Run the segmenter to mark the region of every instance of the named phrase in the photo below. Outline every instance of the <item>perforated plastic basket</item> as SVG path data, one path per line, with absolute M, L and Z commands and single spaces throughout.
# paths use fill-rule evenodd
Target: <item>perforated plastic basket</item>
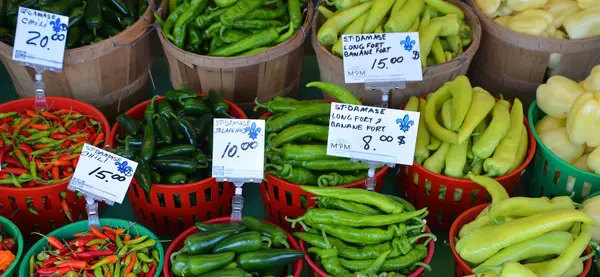
M 100 224 L 104 226 L 109 226 L 115 228 L 128 228 L 131 235 L 135 236 L 139 235 L 140 236 L 148 235 L 148 239 L 153 239 L 158 240 L 158 237 L 144 226 L 135 223 L 120 219 L 108 218 L 100 218 Z M 73 234 L 80 232 L 89 231 L 89 224 L 87 220 L 84 220 L 64 226 L 46 235 L 55 237 L 60 240 L 73 239 Z M 49 245 L 44 237 L 35 243 L 23 257 L 23 262 L 19 270 L 19 277 L 29 277 L 29 271 L 30 267 L 28 262 L 33 255 L 36 255 L 41 252 L 44 248 L 49 249 Z M 160 242 L 154 246 L 159 253 L 160 259 L 157 270 L 154 277 L 159 277 L 165 260 L 164 250 Z
M 488 203 L 486 204 L 482 204 L 471 208 L 463 213 L 455 220 L 450 229 L 449 237 L 450 243 L 451 248 L 454 256 L 455 277 L 461 277 L 473 274 L 471 270 L 472 270 L 456 251 L 455 246 L 459 232 L 462 227 L 463 226 L 477 218 L 478 214 L 490 204 Z M 592 259 L 587 259 L 584 264 L 584 268 L 583 272 L 578 277 L 585 277 L 589 272 L 591 268 L 592 264 Z M 593 250 L 589 247 L 585 250 L 584 255 L 589 254 Z
M 301 250 L 305 253 L 305 259 L 309 266 L 309 272 L 310 270 L 309 276 L 324 277 L 331 276 L 328 274 L 315 263 L 310 256 L 306 251 L 306 246 L 304 241 L 300 240 L 300 246 Z M 427 246 L 427 255 L 424 261 L 425 264 L 430 264 L 434 253 L 435 242 L 432 239 Z M 424 267 L 419 267 L 413 272 L 406 277 L 420 277 L 425 276 Z M 430 227 L 426 227 L 426 233 L 431 233 Z M 426 239 L 421 239 L 421 244 Z
M 448 230 L 456 217 L 465 211 L 479 204 L 489 202 L 489 195 L 485 189 L 470 180 L 453 178 L 431 172 L 415 162 L 412 166 L 401 166 L 398 178 L 398 183 L 402 192 L 402 197 L 407 199 L 418 209 L 426 207 L 429 209 L 428 224 L 433 230 Z M 530 127 L 526 118 L 524 116 L 524 121 L 528 134 L 528 148 L 526 158 L 520 167 L 506 175 L 494 179 L 502 184 L 509 194 L 514 195 L 523 173 L 532 160 L 536 150 L 536 144 Z
M 20 259 L 23 253 L 24 247 L 24 242 L 23 237 L 18 227 L 8 219 L 4 217 L 0 216 L 0 223 L 1 229 L 0 233 L 12 238 L 15 238 L 17 243 L 18 248 L 17 249 L 17 253 L 12 253 L 15 255 L 15 259 L 8 269 L 3 273 L 0 277 L 7 277 L 16 276 L 18 266 L 21 261 Z
M 173 276 L 170 270 L 171 265 L 170 262 L 170 258 L 171 254 L 177 251 L 183 247 L 185 239 L 189 236 L 200 231 L 194 226 L 188 229 L 173 240 L 169 246 L 166 253 L 166 257 L 170 257 L 165 260 L 165 265 L 163 270 L 163 274 L 165 277 L 169 277 Z M 293 276 L 298 277 L 301 275 L 303 262 L 301 258 L 300 260 L 293 264 L 292 268 Z M 300 246 L 296 240 L 291 234 L 287 233 L 287 237 L 291 248 L 293 249 L 300 250 Z M 208 223 L 225 223 L 230 221 L 230 217 L 222 217 L 206 221 Z M 273 223 L 262 220 L 265 222 L 274 225 Z
M 234 191 L 234 185 L 230 183 L 219 183 L 213 178 L 208 178 L 198 182 L 180 185 L 168 184 L 153 184 L 150 192 L 146 193 L 137 183 L 134 178 L 127 193 L 128 200 L 131 204 L 137 219 L 143 224 L 158 233 L 173 236 L 178 235 L 196 222 L 229 215 L 231 211 L 231 202 Z M 136 119 L 142 118 L 145 108 L 152 100 L 147 100 L 135 106 L 125 113 Z M 247 119 L 245 113 L 237 106 L 225 99 L 230 108 L 229 112 L 234 118 Z M 117 122 L 112 128 L 111 135 L 113 146 L 119 146 L 115 135 L 123 133 Z M 158 97 L 155 102 L 163 101 L 164 97 Z
M 78 197 L 74 192 L 66 190 L 69 182 L 68 180 L 61 183 L 45 186 L 39 186 L 31 188 L 20 188 L 4 186 L 0 186 L 0 215 L 10 219 L 19 227 L 25 238 L 29 238 L 32 231 L 37 231 L 43 233 L 47 233 L 66 224 L 70 223 L 61 206 L 61 200 L 60 193 L 66 192 L 66 201 L 72 213 L 74 220 L 86 219 L 87 215 L 85 208 L 86 200 L 82 197 Z M 61 109 L 72 109 L 88 116 L 99 122 L 107 138 L 105 145 L 109 144 L 109 137 L 110 127 L 107 120 L 101 112 L 92 106 L 82 102 L 68 98 L 56 97 L 46 97 L 47 102 L 50 107 L 50 111 Z M 15 111 L 22 111 L 27 108 L 34 109 L 35 98 L 25 98 L 0 104 L 0 113 Z M 28 201 L 39 214 L 39 215 L 32 214 L 29 210 Z
M 531 189 L 531 196 L 538 197 L 545 196 L 549 197 L 560 196 L 572 196 L 573 200 L 577 202 L 583 201 L 589 194 L 600 191 L 600 175 L 582 170 L 563 161 L 549 150 L 541 141 L 538 134 L 535 130 L 535 125 L 545 115 L 539 108 L 534 100 L 529 109 L 528 114 L 529 124 L 538 146 L 533 163 L 532 169 L 533 173 Z

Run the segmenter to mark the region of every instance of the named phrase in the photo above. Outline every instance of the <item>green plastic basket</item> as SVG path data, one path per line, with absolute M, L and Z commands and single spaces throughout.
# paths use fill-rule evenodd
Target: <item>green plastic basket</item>
M 73 234 L 80 232 L 90 231 L 88 221 L 84 220 L 67 225 L 51 232 L 48 236 L 53 236 L 61 240 L 66 239 L 74 239 Z M 22 265 L 19 270 L 19 277 L 29 277 L 29 269 L 30 271 L 29 261 L 32 256 L 37 254 L 42 251 L 43 248 L 50 248 L 43 237 L 31 247 L 24 257 Z M 135 223 L 121 219 L 101 218 L 100 221 L 101 225 L 116 228 L 125 228 L 130 226 Z M 135 226 L 129 227 L 130 234 L 134 236 L 137 235 L 143 236 L 148 234 L 149 238 L 158 240 L 157 236 L 145 227 L 136 223 Z M 160 255 L 160 261 L 156 273 L 153 277 L 158 277 L 162 271 L 164 260 L 164 250 L 160 242 L 154 246 Z
M 24 244 L 23 237 L 20 231 L 17 226 L 5 217 L 0 216 L 0 224 L 2 227 L 2 233 L 17 239 L 17 243 L 18 247 L 17 253 L 15 255 L 15 260 L 11 265 L 0 277 L 7 277 L 14 276 L 22 255 L 23 253 Z
M 581 202 L 592 193 L 600 191 L 600 175 L 585 171 L 578 168 L 563 161 L 550 151 L 541 141 L 534 127 L 537 122 L 545 115 L 538 107 L 534 100 L 528 111 L 528 118 L 531 129 L 538 145 L 534 159 L 533 174 L 531 189 L 531 196 L 536 197 L 547 196 L 545 197 L 564 196 L 572 196 L 573 200 L 577 202 Z

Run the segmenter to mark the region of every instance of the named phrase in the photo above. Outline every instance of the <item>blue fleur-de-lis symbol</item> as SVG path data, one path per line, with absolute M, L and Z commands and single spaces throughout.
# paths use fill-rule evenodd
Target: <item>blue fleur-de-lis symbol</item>
M 127 161 L 120 162 L 118 161 L 114 163 L 117 167 L 117 170 L 121 173 L 128 177 L 132 175 L 133 171 L 131 166 L 128 165 Z
M 409 119 L 409 115 L 405 115 L 402 119 L 398 118 L 397 120 L 396 118 L 396 123 L 399 124 L 400 130 L 404 131 L 402 132 L 407 132 L 414 123 L 414 121 Z
M 404 48 L 406 51 L 411 52 L 413 48 L 416 43 L 416 41 L 411 39 L 410 36 L 406 36 L 406 37 L 404 40 L 400 41 L 400 44 L 405 47 Z
M 57 34 L 61 32 L 63 32 L 67 30 L 67 26 L 66 24 L 61 22 L 59 17 L 57 19 L 50 22 L 50 26 L 52 27 L 53 32 Z
M 250 139 L 255 140 L 258 136 L 261 131 L 261 129 L 260 127 L 256 127 L 256 123 L 251 123 L 253 124 L 249 127 L 247 127 L 243 130 L 248 133 Z

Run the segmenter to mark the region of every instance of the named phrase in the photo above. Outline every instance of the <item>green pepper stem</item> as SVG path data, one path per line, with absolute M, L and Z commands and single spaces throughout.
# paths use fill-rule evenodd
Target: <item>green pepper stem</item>
M 585 256 L 579 258 L 579 260 L 583 262 L 594 256 L 595 256 L 596 252 L 596 251 L 594 248 L 591 253 Z
M 183 247 L 183 248 L 178 251 L 171 254 L 170 257 L 171 264 L 173 265 L 174 263 L 175 258 L 180 254 L 184 253 L 188 251 L 188 247 L 186 246 Z
M 282 147 L 278 148 L 274 147 L 271 142 L 272 138 L 273 138 L 278 135 L 275 133 L 271 133 L 267 138 L 267 144 L 270 149 L 276 152 L 280 153 L 282 151 Z
M 302 226 L 304 230 L 309 231 L 310 229 L 302 220 L 303 216 L 298 218 L 294 220 L 295 219 L 290 219 L 290 218 L 286 216 L 285 219 L 287 221 L 293 224 L 290 225 L 292 226 L 290 227 L 295 228 L 296 223 L 298 223 Z
M 272 168 L 278 171 L 279 172 L 281 172 L 283 169 L 283 167 L 278 165 L 267 163 L 265 166 L 265 168 Z
M 427 264 L 420 262 L 416 262 L 412 265 L 420 266 L 424 268 L 426 270 L 430 272 L 432 271 L 432 268 Z
M 324 230 L 320 230 L 322 231 L 322 235 L 325 241 L 325 242 L 327 249 L 331 249 L 332 247 L 332 245 L 331 245 L 329 240 L 328 239 L 326 234 Z
M 413 244 L 417 241 L 422 238 L 430 238 L 435 241 L 437 240 L 437 238 L 434 234 L 430 233 L 423 233 L 425 234 L 418 235 L 410 238 L 411 245 L 412 244 Z
M 270 238 L 266 237 L 262 236 L 264 237 L 261 237 L 262 242 L 265 242 L 266 243 L 266 247 L 269 248 L 270 248 L 272 244 L 272 240 Z
M 258 109 L 263 108 L 268 110 L 268 104 L 263 104 L 259 102 L 258 98 L 257 96 L 254 100 L 255 106 L 253 110 L 254 112 L 258 111 Z

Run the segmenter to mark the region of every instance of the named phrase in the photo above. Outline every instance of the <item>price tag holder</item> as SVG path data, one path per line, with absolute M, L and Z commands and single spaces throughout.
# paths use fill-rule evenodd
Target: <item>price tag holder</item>
M 343 55 L 344 75 L 346 83 L 387 82 L 385 81 L 422 81 L 422 73 L 419 37 L 417 32 L 411 32 L 409 33 L 360 34 L 358 35 L 343 35 Z
M 79 161 L 68 187 L 72 191 L 78 191 L 85 195 L 87 203 L 88 219 L 90 224 L 97 225 L 99 224 L 96 201 L 102 201 L 112 206 L 116 202 L 120 204 L 123 202 L 126 193 L 136 170 L 138 163 L 86 143 L 83 148 L 79 158 Z
M 19 7 L 17 24 L 14 42 L 13 53 L 12 59 L 33 67 L 37 66 L 54 71 L 60 72 L 62 70 L 69 17 L 36 10 L 23 7 Z
M 393 109 L 337 103 L 332 103 L 327 148 L 327 155 L 345 157 L 360 160 L 390 164 L 412 165 L 418 128 L 420 113 Z
M 241 221 L 241 212 L 243 208 L 243 203 L 242 188 L 244 183 L 249 182 L 257 183 L 263 180 L 264 172 L 264 153 L 265 131 L 265 120 L 237 119 L 228 119 L 216 118 L 213 123 L 213 148 L 212 175 L 217 181 L 222 182 L 224 181 L 233 182 L 236 187 L 235 194 L 232 199 L 232 207 L 231 222 L 237 222 Z

